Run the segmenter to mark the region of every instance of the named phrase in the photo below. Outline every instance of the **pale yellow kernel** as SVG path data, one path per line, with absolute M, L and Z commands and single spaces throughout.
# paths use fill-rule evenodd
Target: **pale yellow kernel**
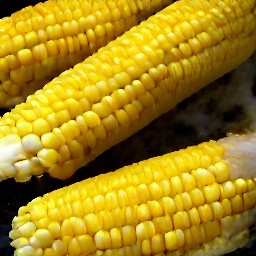
M 137 211 L 137 216 L 138 220 L 142 221 L 146 221 L 151 219 L 151 215 L 150 208 L 147 204 L 140 204 L 139 206 L 138 204 Z
M 111 244 L 113 248 L 121 248 L 123 244 L 122 239 L 121 233 L 119 229 L 115 228 L 113 228 L 110 230 Z
M 40 150 L 44 147 L 43 146 L 40 140 L 40 137 L 34 134 L 28 134 L 22 138 L 22 143 L 23 149 L 27 152 L 31 154 L 35 154 Z
M 214 216 L 213 217 L 213 212 L 211 206 L 207 204 L 206 204 L 202 206 L 200 206 L 199 205 L 198 210 L 200 217 L 201 221 L 203 222 L 207 222 L 213 220 Z
M 41 118 L 40 118 L 36 119 L 36 120 L 32 122 L 32 127 L 33 133 L 39 136 L 40 136 L 46 133 L 50 132 L 51 128 L 45 119 Z
M 32 222 L 28 222 L 18 228 L 18 232 L 20 232 L 21 236 L 25 237 L 29 237 L 33 235 L 36 230 L 36 225 Z
M 215 179 L 212 173 L 207 170 L 203 168 L 199 168 L 197 169 L 192 171 L 191 173 L 194 177 L 196 180 L 198 188 L 201 188 L 207 185 L 209 185 L 215 182 Z
M 102 230 L 103 226 L 102 220 L 101 220 L 93 213 L 91 213 L 87 215 L 84 218 L 84 222 L 86 226 L 87 232 L 89 235 L 93 235 L 97 232 L 101 230 Z
M 238 214 L 243 212 L 244 210 L 243 199 L 241 195 L 236 195 L 235 197 L 231 198 L 230 202 L 231 200 L 232 213 L 234 214 Z
M 170 215 L 176 212 L 176 208 L 175 203 L 173 199 L 169 197 L 164 197 L 161 199 L 163 207 L 165 214 L 170 214 Z
M 196 181 L 192 174 L 186 173 L 182 173 L 180 178 L 184 189 L 184 191 L 189 192 L 193 189 L 196 188 Z
M 228 199 L 234 197 L 236 194 L 235 187 L 233 183 L 234 182 L 228 181 L 221 184 L 221 198 L 222 200 L 226 198 Z
M 29 240 L 31 245 L 36 248 L 45 248 L 49 247 L 53 243 L 53 239 L 49 231 L 45 229 L 37 229 L 34 234 Z
M 247 184 L 245 180 L 241 178 L 237 178 L 239 179 L 235 180 L 234 184 L 236 192 L 236 194 L 241 194 L 246 192 L 247 190 Z
M 191 190 L 189 194 L 194 206 L 196 206 L 196 207 L 204 204 L 205 202 L 205 198 L 203 193 L 202 190 L 201 190 L 197 188 L 196 188 L 192 190 Z
M 218 183 L 213 183 L 213 184 L 206 186 L 203 188 L 204 194 L 206 201 L 206 202 L 211 203 L 219 200 L 221 191 L 220 186 Z
M 136 226 L 136 236 L 139 241 L 140 241 L 152 238 L 155 234 L 155 229 L 154 224 L 150 221 L 146 221 L 141 223 Z
M 105 250 L 109 248 L 111 248 L 111 239 L 110 234 L 109 232 L 104 230 L 101 230 L 97 232 L 94 237 L 95 244 L 97 248 L 101 250 Z
M 49 167 L 54 164 L 58 161 L 58 156 L 59 156 L 57 151 L 53 149 L 49 149 L 43 148 L 37 154 L 37 156 L 39 160 L 44 167 Z
M 17 249 L 25 247 L 29 245 L 29 240 L 27 238 L 23 237 L 20 237 L 14 240 L 10 243 L 11 246 Z
M 125 226 L 120 229 L 121 233 L 122 241 L 124 246 L 132 245 L 136 243 L 136 234 L 135 227 L 132 225 L 127 225 Z

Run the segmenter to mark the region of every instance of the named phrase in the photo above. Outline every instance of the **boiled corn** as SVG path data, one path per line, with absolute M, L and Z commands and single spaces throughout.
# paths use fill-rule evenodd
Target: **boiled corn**
M 63 179 L 70 177 L 78 168 L 86 164 L 105 150 L 123 140 L 145 126 L 165 112 L 176 106 L 176 104 L 212 81 L 236 67 L 253 53 L 256 47 L 256 0 L 227 1 L 181 0 L 163 10 L 102 48 L 95 54 L 73 68 L 63 73 L 27 99 L 26 103 L 20 104 L 0 119 L 0 180 L 12 177 L 21 182 L 29 180 L 32 175 L 40 175 L 47 171 L 52 177 Z
M 38 89 L 65 70 L 72 67 L 83 60 L 101 47 L 138 23 L 143 19 L 160 10 L 172 2 L 169 0 L 160 1 L 156 0 L 147 1 L 135 0 L 71 0 L 50 0 L 36 5 L 25 8 L 11 15 L 0 20 L 0 107 L 10 108 L 19 103 L 24 102 L 27 96 L 33 93 Z
M 46 194 L 33 200 L 26 206 L 20 208 L 17 216 L 13 220 L 10 236 L 12 240 L 11 245 L 16 248 L 14 255 L 58 256 L 65 255 L 73 256 L 78 255 L 172 255 L 222 255 L 245 245 L 250 238 L 250 228 L 255 225 L 256 217 L 256 164 L 254 155 L 256 150 L 256 134 L 239 137 L 230 137 L 217 141 L 206 142 L 189 148 L 157 157 L 124 167 L 114 172 L 100 175 Z

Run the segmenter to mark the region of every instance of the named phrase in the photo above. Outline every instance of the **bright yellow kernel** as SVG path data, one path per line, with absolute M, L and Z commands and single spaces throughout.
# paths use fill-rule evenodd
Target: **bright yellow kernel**
M 152 253 L 154 254 L 163 253 L 165 249 L 165 244 L 164 235 L 162 234 L 158 234 L 154 235 L 151 239 Z
M 228 199 L 234 197 L 236 194 L 235 187 L 233 183 L 234 182 L 228 181 L 221 184 L 221 199 L 225 199 L 226 198 Z
M 121 228 L 121 233 L 122 241 L 124 246 L 132 245 L 136 243 L 136 234 L 135 227 L 132 225 L 127 225 Z
M 113 248 L 118 248 L 122 247 L 123 243 L 122 242 L 122 238 L 120 230 L 116 228 L 113 228 L 110 230 L 111 244 Z
M 220 185 L 217 183 L 213 183 L 213 184 L 206 186 L 203 188 L 205 198 L 207 203 L 211 203 L 219 200 L 220 196 L 221 188 L 220 190 Z
M 191 174 L 195 177 L 197 184 L 198 188 L 201 188 L 207 185 L 209 185 L 215 182 L 215 179 L 212 173 L 207 170 L 202 168 L 198 168 L 198 169 L 192 171 Z
M 175 203 L 173 199 L 169 197 L 164 197 L 161 199 L 163 207 L 165 214 L 169 214 L 170 215 L 174 213 L 175 211 L 176 213 L 176 208 Z
M 201 221 L 203 222 L 207 222 L 213 220 L 213 212 L 211 206 L 208 204 L 204 204 L 206 205 L 200 206 L 199 205 L 198 210 L 200 217 Z
M 221 203 L 219 202 L 213 202 L 211 205 L 213 211 L 214 217 L 215 219 L 219 219 L 223 218 L 225 213 L 224 210 L 224 209 Z
M 32 53 L 30 49 L 20 49 L 22 50 L 18 51 L 17 55 L 19 62 L 20 60 L 21 65 L 29 65 L 33 64 L 33 57 Z
M 86 226 L 87 232 L 88 234 L 93 236 L 95 233 L 101 230 L 102 230 L 103 226 L 103 225 L 102 221 L 98 218 L 98 216 L 93 213 L 91 213 L 87 215 L 84 218 L 84 222 Z
M 91 128 L 95 127 L 100 125 L 101 121 L 99 117 L 95 112 L 91 111 L 88 111 L 83 114 L 83 118 L 84 118 L 88 127 Z
M 95 244 L 97 248 L 101 250 L 105 250 L 111 247 L 111 239 L 110 234 L 109 232 L 104 230 L 101 230 L 97 232 L 94 237 Z
M 191 224 L 192 225 L 199 225 L 201 222 L 200 216 L 199 215 L 198 210 L 197 208 L 193 208 L 189 210 L 188 213 Z
M 189 194 L 194 206 L 197 206 L 195 207 L 205 204 L 205 198 L 203 193 L 202 190 L 201 190 L 197 188 L 193 189 L 192 192 L 191 190 Z
M 220 228 L 219 221 L 215 220 L 211 222 L 209 222 L 203 223 L 204 232 L 206 240 L 206 242 L 211 241 L 215 238 L 219 236 L 220 234 Z
M 174 196 L 183 192 L 183 185 L 181 180 L 179 176 L 173 176 L 175 177 L 171 177 L 170 180 L 170 185 L 172 189 L 171 190 L 171 196 L 174 197 Z
M 77 237 L 73 237 L 69 243 L 68 244 L 68 251 L 69 255 L 77 255 L 81 254 L 82 250 L 81 252 L 80 246 L 76 238 Z M 48 255 L 50 256 L 50 254 Z
M 237 178 L 239 179 L 235 180 L 234 184 L 236 192 L 236 194 L 241 194 L 246 192 L 247 190 L 247 184 L 245 180 L 241 178 Z
M 139 241 L 140 241 L 151 238 L 155 235 L 155 228 L 152 222 L 150 221 L 146 221 L 141 223 L 136 226 L 136 236 Z
M 38 36 L 36 32 L 35 31 L 31 31 L 27 33 L 26 33 L 24 37 L 26 46 L 26 48 L 31 48 L 36 45 L 38 44 Z
M 184 190 L 184 191 L 189 192 L 193 189 L 196 188 L 196 181 L 195 179 L 191 174 L 187 173 L 182 173 L 181 176 L 181 180 Z
M 141 244 L 141 251 L 142 255 L 150 255 L 152 254 L 151 247 L 151 242 L 148 238 L 148 240 L 143 240 Z
M 243 200 L 242 196 L 240 195 L 236 195 L 235 197 L 231 198 L 230 202 L 231 201 L 232 212 L 233 214 L 237 214 L 242 213 L 244 209 Z
M 23 36 L 21 35 L 17 35 L 15 36 L 14 36 L 12 40 L 13 40 L 14 48 L 16 52 L 17 52 L 22 49 L 24 49 L 25 45 L 25 41 Z
M 163 216 L 152 219 L 152 223 L 154 224 L 155 229 L 155 233 L 158 234 L 160 233 L 161 234 L 165 233 L 173 229 L 173 225 L 171 217 L 168 215 L 163 215 Z
M 58 134 L 50 132 L 51 133 L 46 133 L 41 136 L 41 140 L 44 147 L 47 148 L 52 148 L 56 150 L 58 150 L 61 145 L 62 147 L 61 139 L 60 141 L 60 136 L 58 136 Z
M 48 54 L 47 53 L 47 49 L 45 44 L 41 44 L 34 46 L 32 49 L 33 56 L 35 60 L 39 61 L 43 61 L 43 60 L 47 59 Z
M 209 167 L 209 172 L 210 170 L 213 174 L 216 180 L 216 182 L 221 183 L 222 183 L 230 179 L 230 170 L 226 163 L 222 162 L 218 162 L 214 165 Z
M 37 156 L 39 160 L 44 167 L 49 167 L 58 161 L 58 159 L 59 155 L 57 151 L 53 149 L 49 149 L 43 148 L 37 154 Z
M 51 128 L 45 119 L 41 118 L 40 118 L 36 119 L 36 120 L 32 122 L 32 125 L 33 133 L 39 136 L 40 136 L 51 131 Z
M 150 208 L 151 214 L 153 218 L 162 216 L 163 214 L 163 208 L 161 204 L 157 201 L 149 201 L 148 203 Z
M 190 229 L 191 235 L 193 242 L 194 245 L 197 245 L 203 243 L 205 241 L 205 237 L 204 230 L 202 225 L 193 225 Z
M 171 231 L 165 234 L 165 244 L 168 251 L 172 251 L 176 250 L 185 243 L 184 234 L 182 230 L 178 229 L 179 230 Z
M 138 220 L 142 221 L 146 221 L 151 219 L 151 215 L 150 208 L 147 204 L 140 204 L 139 206 L 138 204 L 137 211 L 137 216 Z
M 22 137 L 32 133 L 32 126 L 31 122 L 28 122 L 23 120 L 19 120 L 16 125 L 17 131 L 18 134 L 20 134 L 18 135 Z

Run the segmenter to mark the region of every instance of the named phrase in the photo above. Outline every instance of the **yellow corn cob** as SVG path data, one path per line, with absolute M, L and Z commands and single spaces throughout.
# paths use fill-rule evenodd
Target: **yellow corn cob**
M 86 164 L 105 150 L 123 140 L 145 126 L 181 101 L 212 81 L 236 67 L 254 52 L 256 45 L 255 15 L 256 7 L 256 0 L 244 1 L 227 1 L 181 0 L 163 10 L 102 48 L 98 52 L 70 70 L 64 72 L 33 95 L 29 96 L 26 102 L 19 105 L 0 119 L 0 179 L 5 179 L 13 177 L 18 181 L 28 181 L 32 175 L 40 175 L 47 171 L 52 177 L 63 179 L 68 178 L 80 167 Z
M 8 108 L 25 101 L 26 97 L 34 92 L 63 71 L 82 61 L 102 46 L 106 44 L 133 26 L 138 24 L 141 20 L 160 10 L 172 2 L 169 0 L 153 0 L 149 1 L 139 0 L 68 0 L 51 0 L 35 5 L 34 7 L 30 6 L 0 20 L 0 107 L 4 107 Z
M 15 255 L 57 256 L 66 255 L 72 256 L 77 255 L 182 255 L 222 255 L 245 245 L 249 238 L 249 230 L 256 221 L 256 163 L 255 159 L 256 145 L 256 138 L 254 134 L 240 137 L 228 137 L 219 141 L 210 141 L 182 150 L 157 157 L 124 167 L 114 172 L 100 175 L 46 194 L 33 200 L 26 206 L 20 208 L 17 216 L 13 220 L 10 236 L 12 240 L 11 245 L 16 248 Z

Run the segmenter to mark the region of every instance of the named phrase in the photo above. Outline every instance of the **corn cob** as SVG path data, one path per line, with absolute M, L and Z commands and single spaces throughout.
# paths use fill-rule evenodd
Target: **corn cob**
M 66 255 L 130 255 L 222 255 L 245 245 L 249 238 L 249 230 L 256 220 L 256 164 L 255 159 L 256 139 L 255 135 L 233 136 L 217 141 L 207 142 L 181 150 L 124 167 L 114 172 L 100 175 L 74 184 L 46 194 L 33 200 L 26 206 L 20 208 L 17 216 L 13 220 L 10 236 L 12 240 L 11 245 L 16 248 L 15 255 L 57 256 Z
M 157 0 L 150 1 L 136 0 L 84 0 L 51 0 L 36 5 L 25 8 L 11 15 L 0 20 L 0 107 L 11 108 L 18 103 L 24 102 L 27 96 L 31 94 L 65 70 L 84 60 L 88 56 L 133 26 L 138 24 L 142 19 L 147 17 L 160 10 L 172 1 L 166 0 L 161 1 Z
M 29 96 L 26 102 L 15 107 L 12 111 L 5 114 L 0 120 L 0 176 L 2 180 L 12 177 L 17 181 L 23 182 L 29 180 L 32 175 L 40 175 L 47 172 L 53 177 L 63 179 L 70 177 L 77 169 L 92 160 L 105 150 L 123 140 L 145 126 L 165 112 L 176 106 L 181 101 L 212 81 L 236 67 L 254 52 L 256 45 L 256 31 L 255 0 L 245 1 L 203 1 L 180 0 L 130 30 L 70 70 L 64 72 L 33 95 Z

